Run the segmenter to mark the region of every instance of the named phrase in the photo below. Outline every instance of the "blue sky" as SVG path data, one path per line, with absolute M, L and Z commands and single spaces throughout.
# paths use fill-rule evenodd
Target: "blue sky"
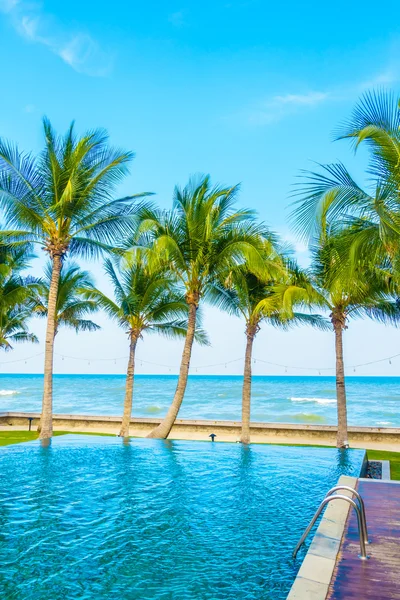
M 398 3 L 386 2 L 377 22 L 376 3 L 364 2 L 362 11 L 357 3 L 272 3 L 259 0 L 145 3 L 122 1 L 112 4 L 101 1 L 35 2 L 0 0 L 0 30 L 2 89 L 0 96 L 0 135 L 16 141 L 22 148 L 37 151 L 41 148 L 41 116 L 48 115 L 57 129 L 63 131 L 74 118 L 79 131 L 100 126 L 108 129 L 113 144 L 136 151 L 131 173 L 121 188 L 121 192 L 154 191 L 159 204 L 168 207 L 174 183 L 184 184 L 191 173 L 206 172 L 216 181 L 228 184 L 242 182 L 241 204 L 257 208 L 261 218 L 295 244 L 301 261 L 307 261 L 302 244 L 295 241 L 287 223 L 289 196 L 300 170 L 314 167 L 312 161 L 327 162 L 342 159 L 361 182 L 365 164 L 363 154 L 354 157 L 345 142 L 332 142 L 334 129 L 349 115 L 358 97 L 369 88 L 383 86 L 398 91 L 400 36 Z M 274 362 L 307 367 L 333 366 L 333 336 L 302 328 L 287 334 L 264 328 L 256 342 L 255 355 Z M 192 364 L 205 365 L 232 360 L 243 356 L 243 323 L 207 308 L 206 321 L 214 345 L 208 350 L 196 348 Z M 352 323 L 346 335 L 346 353 L 349 363 L 361 363 L 398 352 L 400 332 L 368 322 Z M 126 339 L 104 316 L 98 316 L 103 329 L 100 333 L 76 336 L 70 332 L 60 333 L 56 351 L 74 356 L 111 358 L 126 355 Z M 142 345 L 138 354 L 150 362 L 179 365 L 180 344 L 149 337 Z M 125 362 L 63 361 L 58 357 L 55 368 L 62 372 L 123 372 Z M 1 366 L 1 371 L 41 371 L 42 356 L 31 360 Z M 361 370 L 357 374 L 379 373 L 400 374 L 400 361 Z M 43 348 L 24 345 L 3 360 L 16 360 L 41 352 Z M 91 264 L 98 286 L 107 289 L 100 265 Z M 225 373 L 240 373 L 240 362 L 222 368 Z M 279 369 L 257 366 L 256 373 L 282 373 Z M 166 369 L 142 364 L 141 372 L 158 372 Z M 33 323 L 33 327 L 43 338 L 43 323 Z M 220 366 L 197 372 L 221 372 Z M 42 262 L 35 262 L 35 271 L 40 272 Z

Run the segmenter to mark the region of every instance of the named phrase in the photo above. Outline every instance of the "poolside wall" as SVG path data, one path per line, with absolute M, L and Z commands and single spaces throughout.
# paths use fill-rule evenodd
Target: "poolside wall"
M 252 442 L 273 441 L 285 443 L 301 442 L 331 445 L 335 445 L 337 428 L 333 426 L 322 426 L 302 424 L 285 424 L 252 422 L 251 427 Z M 192 439 L 206 439 L 212 432 L 217 435 L 216 441 L 234 441 L 239 438 L 241 425 L 240 421 L 221 421 L 178 419 L 173 427 L 170 437 L 176 439 L 188 437 Z M 121 421 L 121 416 L 74 415 L 56 414 L 52 416 L 55 430 L 106 432 L 117 434 Z M 356 442 L 376 442 L 388 444 L 400 444 L 400 428 L 349 427 L 349 438 L 350 444 Z M 32 419 L 32 429 L 37 428 L 39 413 L 17 412 L 5 412 L 0 414 L 0 428 L 9 426 L 20 427 L 26 430 L 28 423 L 28 419 Z M 154 418 L 131 418 L 131 435 L 142 437 L 146 436 L 154 427 L 160 423 L 160 419 Z

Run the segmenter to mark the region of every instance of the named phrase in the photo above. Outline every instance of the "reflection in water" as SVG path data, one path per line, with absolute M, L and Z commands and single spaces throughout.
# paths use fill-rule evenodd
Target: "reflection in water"
M 50 447 L 52 442 L 52 438 L 47 438 L 45 439 L 40 439 L 39 441 L 40 445 L 42 448 L 46 448 Z
M 339 470 L 341 470 L 346 471 L 349 467 L 351 464 L 351 451 L 348 450 L 350 449 L 338 448 L 337 451 L 337 461 Z
M 0 451 L 0 597 L 9 600 L 94 600 L 121 596 L 130 600 L 171 599 L 284 600 L 300 564 L 290 561 L 291 551 L 326 491 L 336 483 L 340 474 L 358 474 L 362 459 L 362 451 L 273 446 L 161 440 L 133 440 L 129 443 L 121 439 L 71 435 L 54 438 L 51 446 L 44 448 L 38 443 L 8 447 Z

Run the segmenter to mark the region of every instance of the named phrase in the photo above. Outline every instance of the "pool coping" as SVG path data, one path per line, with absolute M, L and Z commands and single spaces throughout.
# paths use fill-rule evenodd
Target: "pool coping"
M 336 563 L 350 508 L 350 504 L 346 502 L 337 502 L 328 504 L 305 557 L 301 565 L 291 589 L 286 600 L 326 600 L 330 583 Z M 343 475 L 339 478 L 338 485 L 345 485 L 355 488 L 358 478 Z M 352 493 L 344 490 L 340 493 L 352 498 Z

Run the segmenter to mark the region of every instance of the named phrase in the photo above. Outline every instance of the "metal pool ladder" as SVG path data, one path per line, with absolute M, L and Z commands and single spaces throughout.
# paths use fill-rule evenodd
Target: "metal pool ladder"
M 346 501 L 356 510 L 360 546 L 360 553 L 359 558 L 363 560 L 369 559 L 366 553 L 366 544 L 370 543 L 368 539 L 368 533 L 366 519 L 364 502 L 360 494 L 354 489 L 348 486 L 343 485 L 339 485 L 330 489 L 321 503 L 295 548 L 293 554 L 293 558 L 295 559 L 299 550 L 303 544 L 319 516 L 326 505 L 330 502 L 338 499 Z M 340 490 L 350 491 L 355 497 L 358 503 L 351 498 L 342 494 L 336 494 L 336 492 Z

